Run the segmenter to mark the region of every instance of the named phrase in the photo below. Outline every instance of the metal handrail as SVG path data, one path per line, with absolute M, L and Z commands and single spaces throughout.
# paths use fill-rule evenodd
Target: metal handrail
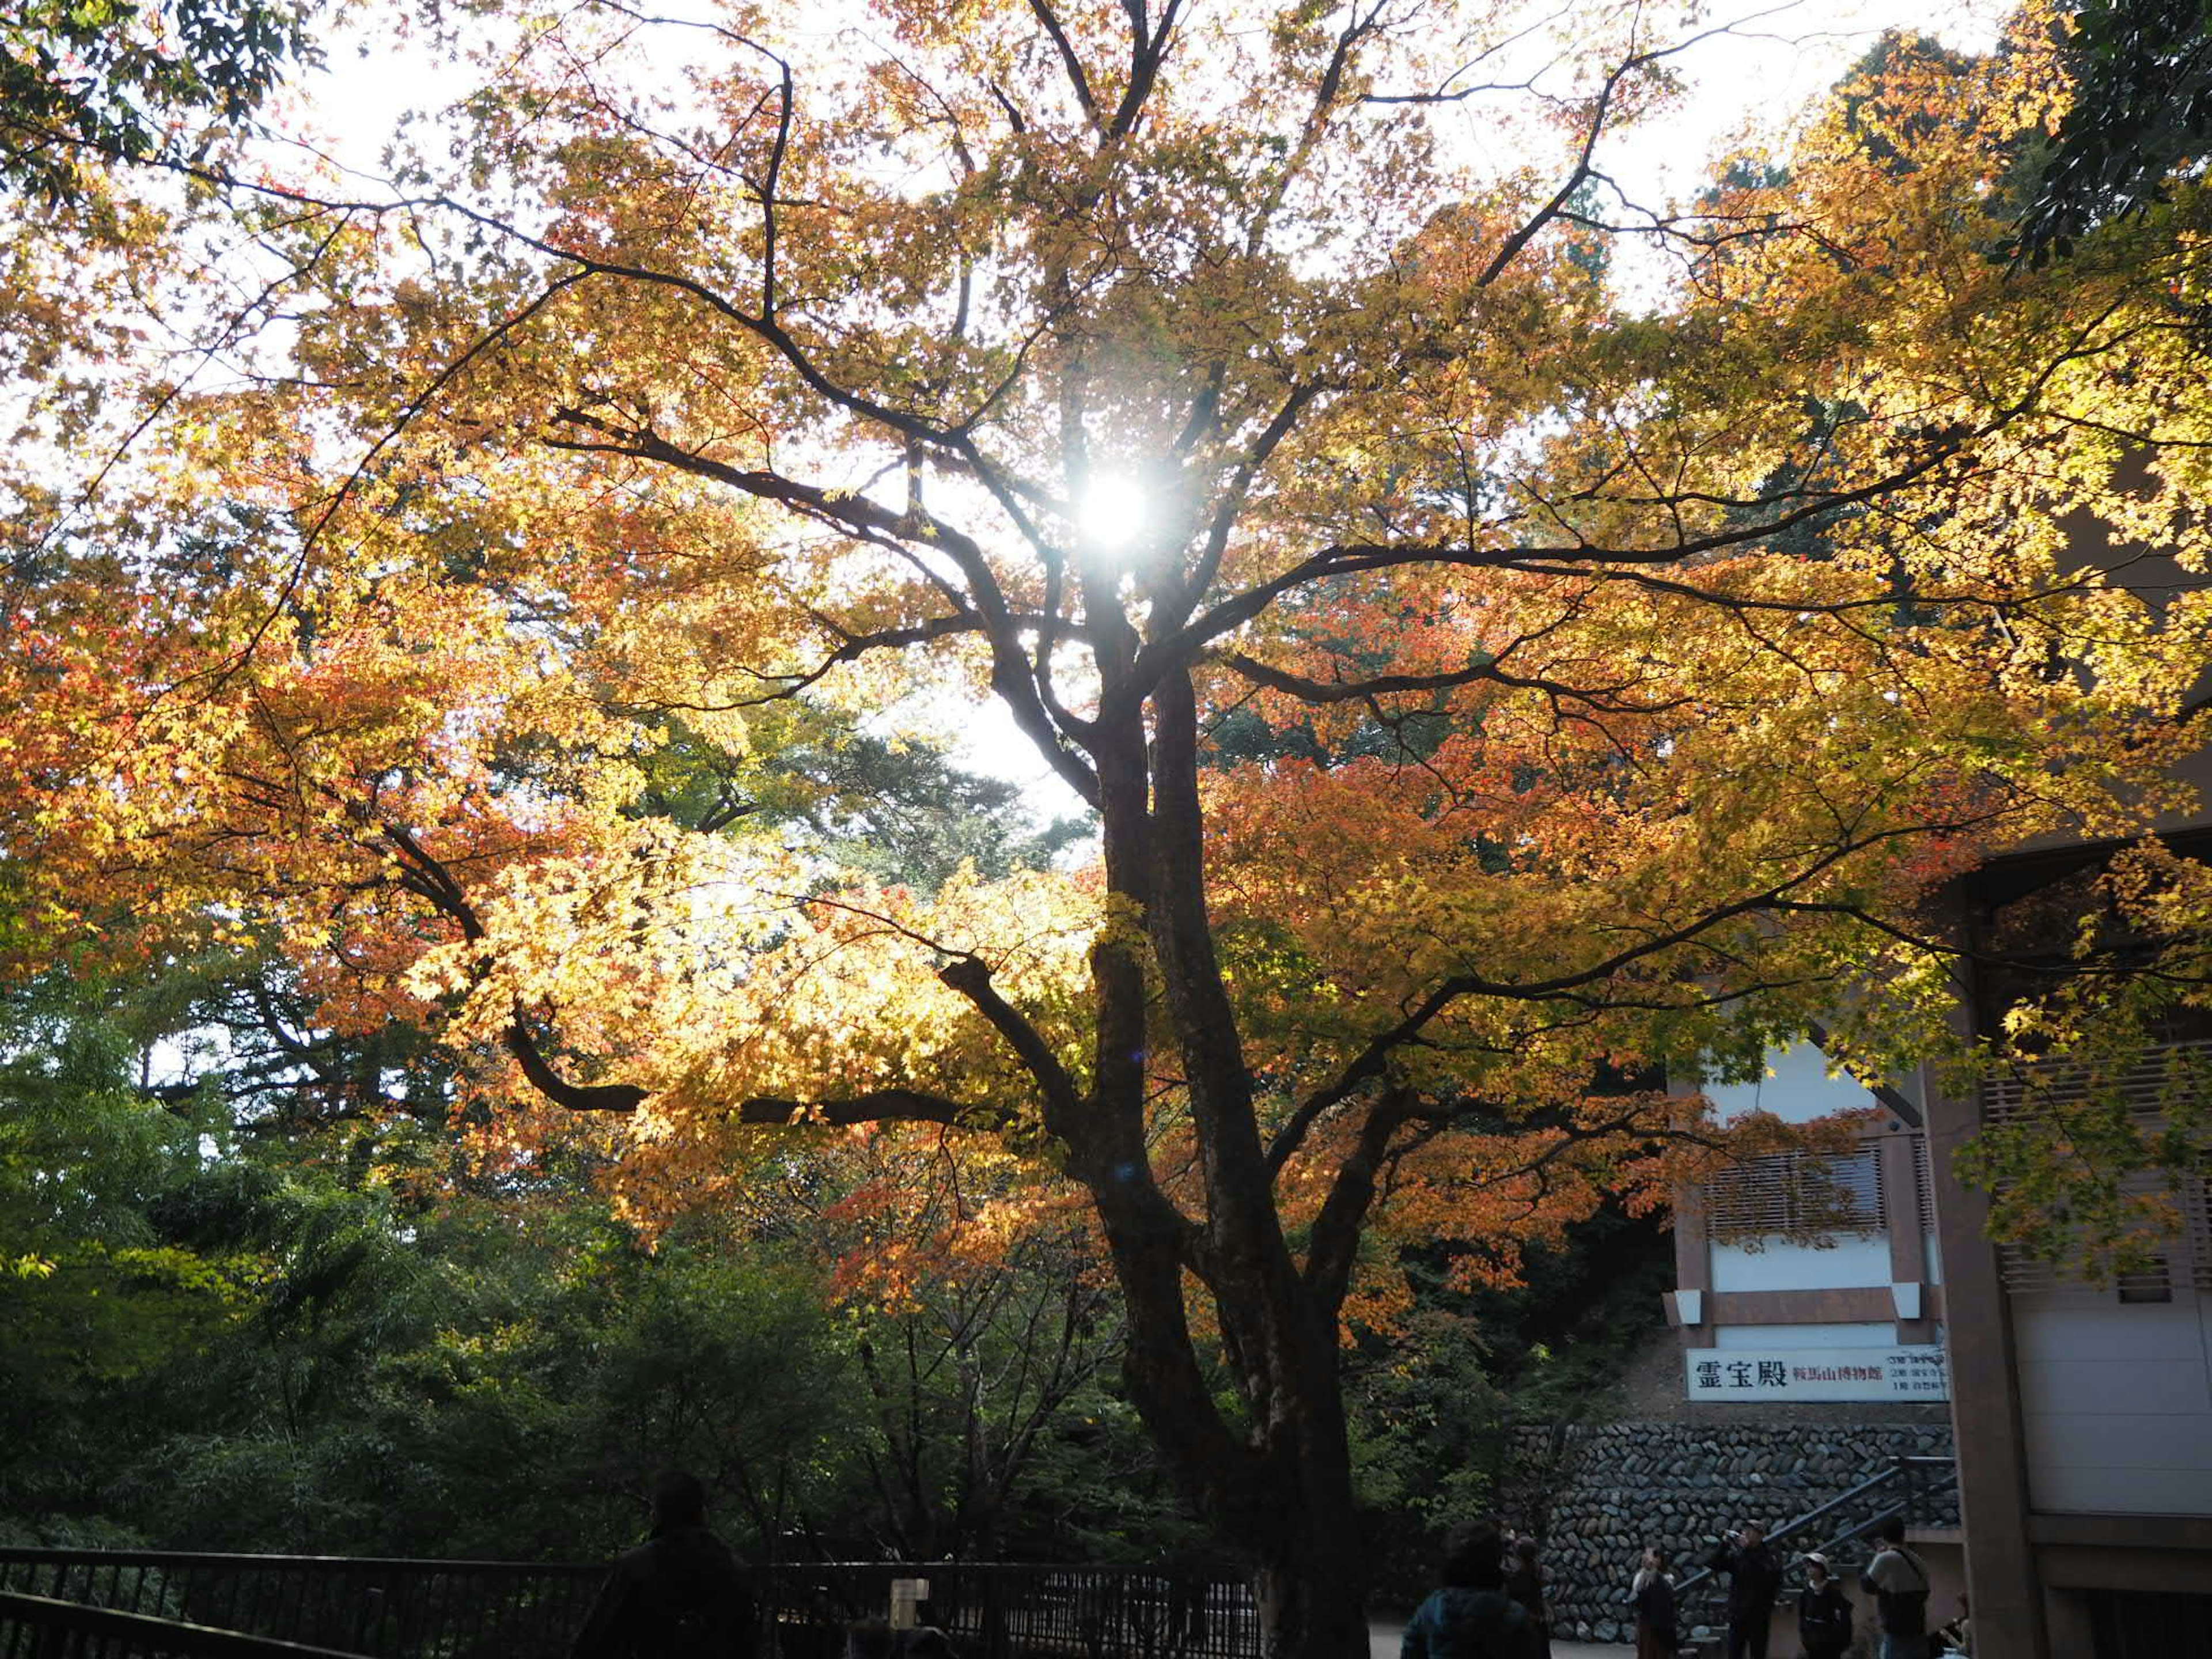
M 337 1650 L 180 1621 L 11 1591 L 0 1591 L 0 1659 L 13 1659 L 27 1650 L 41 1659 L 69 1659 L 96 1639 L 102 1659 L 137 1659 L 141 1656 L 181 1659 L 363 1659 Z M 62 1632 L 59 1643 L 41 1636 L 27 1644 L 25 1638 L 40 1632 Z
M 177 1620 L 333 1650 L 396 1659 L 559 1659 L 605 1572 L 605 1566 L 232 1554 L 160 1550 L 87 1551 L 11 1547 L 0 1549 L 0 1589 L 127 1613 Z
M 1774 1528 L 1768 1536 L 1778 1540 L 1802 1534 L 1826 1516 L 1875 1490 L 1908 1477 L 1908 1472 L 1921 1468 L 1949 1469 L 1951 1478 L 1927 1489 L 1931 1496 L 1956 1482 L 1956 1459 L 1917 1453 L 1894 1455 L 1879 1472 L 1862 1480 L 1841 1494 Z M 1884 1521 L 1904 1513 L 1904 1504 L 1893 1504 L 1815 1546 L 1822 1553 L 1862 1535 Z M 1694 1587 L 1716 1577 L 1716 1571 L 1708 1565 L 1685 1577 L 1674 1589 L 1678 1598 Z

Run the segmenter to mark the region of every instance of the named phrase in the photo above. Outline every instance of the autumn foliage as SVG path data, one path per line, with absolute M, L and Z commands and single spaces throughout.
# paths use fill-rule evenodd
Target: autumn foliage
M 1978 61 L 1893 45 L 1779 150 L 1735 156 L 1701 199 L 1674 210 L 1626 200 L 1604 168 L 1619 134 L 1662 131 L 1680 40 L 1639 6 L 1588 5 L 1561 21 L 1459 8 L 876 3 L 812 32 L 744 5 L 679 27 L 609 3 L 469 24 L 481 88 L 402 144 L 374 187 L 269 146 L 107 187 L 167 216 L 128 231 L 79 207 L 20 227 L 17 276 L 146 307 L 168 332 L 118 337 L 64 295 L 9 325 L 33 380 L 15 458 L 3 833 L 36 943 L 155 952 L 181 932 L 278 939 L 341 1028 L 421 1020 L 445 1034 L 510 1148 L 617 1113 L 618 1184 L 637 1213 L 730 1198 L 793 1132 L 998 1136 L 1039 1204 L 1081 1191 L 1130 1315 L 1130 1394 L 1211 1517 L 1261 1561 L 1283 1651 L 1350 1650 L 1358 1608 L 1329 1583 L 1350 1522 L 1336 1349 L 1344 1318 L 1390 1319 L 1392 1239 L 1462 1239 L 1490 1273 L 1613 1194 L 1645 1206 L 1729 1149 L 1663 1068 L 1741 1063 L 1817 1018 L 1869 1066 L 1930 1042 L 1953 996 L 1926 896 L 1989 849 L 2045 832 L 2128 834 L 2164 806 L 2210 614 L 2200 592 L 2150 592 L 2112 548 L 2150 543 L 2194 573 L 2204 558 L 2203 251 L 2195 194 L 2039 273 L 1991 260 L 2020 143 L 2065 105 L 2036 15 Z M 996 700 L 1101 825 L 1096 857 L 933 888 L 853 882 L 803 841 L 652 809 L 653 793 L 704 754 L 742 792 L 799 706 L 896 716 L 917 691 Z M 1496 107 L 1525 142 L 1510 160 L 1465 143 L 1457 112 Z M 1111 488 L 1142 502 L 1126 539 L 1097 516 Z

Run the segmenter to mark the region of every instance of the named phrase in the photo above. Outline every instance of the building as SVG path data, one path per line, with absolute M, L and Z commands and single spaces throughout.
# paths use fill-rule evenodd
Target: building
M 1991 1085 L 1976 1098 L 1952 1098 L 1933 1085 L 1923 1088 L 1939 1253 L 1946 1267 L 1946 1327 L 1965 1516 L 1965 1550 L 1981 1653 L 2027 1659 L 2147 1659 L 2149 1655 L 2212 1654 L 2212 1202 L 2202 1182 L 2183 1194 L 2183 1224 L 2150 1273 L 2098 1285 L 1992 1246 L 1983 1236 L 1988 1201 L 1950 1178 L 1950 1154 L 1983 1127 L 2018 1106 L 2012 1089 Z M 2041 949 L 2057 962 L 2075 913 L 2067 890 L 2112 855 L 2112 847 L 2075 846 L 1995 860 L 1960 884 L 1964 937 L 1978 956 L 2021 960 Z M 2001 1014 L 2003 990 L 1984 976 L 1969 1000 L 1978 1030 Z M 2212 833 L 2191 830 L 2168 838 L 2182 852 L 2212 857 Z M 2167 1050 L 2144 1056 L 2145 1077 L 2157 1073 L 2173 1046 L 2204 1046 L 2212 1035 L 2176 1035 Z
M 1768 1054 L 1766 1077 L 1747 1084 L 1708 1084 L 1702 1089 L 1723 1121 L 1762 1110 L 1792 1124 L 1856 1113 L 1867 1123 L 1855 1152 L 1823 1157 L 1785 1152 L 1753 1159 L 1701 1190 L 1680 1194 L 1676 1206 L 1676 1288 L 1666 1300 L 1681 1345 L 1684 1401 L 1717 1419 L 1771 1415 L 1806 1442 L 1863 1446 L 1857 1480 L 1875 1484 L 1855 1502 L 1832 1492 L 1838 1507 L 1796 1535 L 1776 1538 L 1792 1553 L 1830 1542 L 1894 1506 L 1907 1512 L 1909 1539 L 1930 1569 L 1932 1618 L 1950 1617 L 1966 1580 L 1953 1468 L 1898 1468 L 1877 1420 L 1923 1419 L 1952 1400 L 1947 1358 L 1947 1290 L 1924 1113 L 1909 1090 L 1869 1088 L 1830 1071 L 1827 1057 L 1811 1042 Z M 1777 1651 L 1795 1651 L 1795 1621 L 1785 1600 L 1776 1628 Z M 1864 1556 L 1837 1553 L 1848 1583 Z M 1775 1511 L 1766 1520 L 1786 1528 L 1796 1517 Z M 1746 1515 L 1757 1514 L 1759 1496 L 1745 1493 Z
M 1949 1398 L 1943 1364 L 1944 1284 L 1930 1185 L 1931 1170 L 1919 1107 L 1893 1090 L 1878 1096 L 1846 1078 L 1829 1075 L 1826 1056 L 1811 1042 L 1769 1054 L 1769 1076 L 1752 1084 L 1708 1085 L 1704 1091 L 1724 1121 L 1758 1109 L 1796 1124 L 1853 1111 L 1879 1114 L 1855 1153 L 1826 1158 L 1788 1152 L 1756 1159 L 1677 1206 L 1675 1290 L 1669 1297 L 1669 1319 L 1684 1334 L 1686 1396 L 1694 1403 L 1941 1401 Z
M 1765 1079 L 1705 1090 L 1723 1117 L 1756 1108 L 1801 1123 L 1839 1111 L 1876 1109 L 1857 1152 L 1809 1172 L 1802 1154 L 1759 1159 L 1680 1203 L 1670 1316 L 1683 1341 L 1685 1398 L 1741 1405 L 1948 1399 L 1958 1458 L 1960 1526 L 1917 1534 L 1937 1583 L 1930 1611 L 1942 1618 L 1954 1573 L 1971 1589 L 1978 1655 L 1995 1659 L 2133 1659 L 2212 1654 L 2212 1184 L 2199 1181 L 2182 1194 L 2182 1224 L 2148 1271 L 2103 1285 L 1991 1244 L 1984 1235 L 1989 1202 L 1954 1178 L 1951 1155 L 1984 1126 L 2021 1109 L 2017 1088 L 1992 1083 L 1972 1098 L 1946 1094 L 1930 1071 L 1873 1089 L 1828 1074 L 1825 1055 L 1809 1043 L 1771 1054 Z M 1993 860 L 1960 884 L 1955 896 L 1970 960 L 2062 963 L 2078 908 L 2069 897 L 2115 848 L 2078 844 Z M 1999 975 L 1987 972 L 1972 986 L 1961 1016 L 1987 1030 L 2010 999 Z M 2167 1060 L 2180 1048 L 2212 1052 L 2210 1026 L 2143 1055 L 2143 1110 Z M 2212 859 L 2212 831 L 2185 830 L 2168 838 L 2181 851 Z

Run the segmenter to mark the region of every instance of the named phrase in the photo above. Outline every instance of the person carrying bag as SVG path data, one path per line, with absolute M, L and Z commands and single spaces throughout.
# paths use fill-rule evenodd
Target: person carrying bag
M 1927 1613 L 1929 1579 L 1925 1565 L 1904 1546 L 1904 1523 L 1893 1515 L 1882 1522 L 1876 1533 L 1883 1546 L 1870 1560 L 1862 1577 L 1862 1588 L 1877 1598 L 1881 1659 L 1928 1659 Z

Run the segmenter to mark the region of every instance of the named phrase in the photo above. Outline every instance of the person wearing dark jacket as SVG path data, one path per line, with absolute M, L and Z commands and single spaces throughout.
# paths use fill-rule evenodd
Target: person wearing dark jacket
M 1726 1659 L 1766 1659 L 1773 1608 L 1781 1587 L 1782 1570 L 1778 1560 L 1765 1543 L 1763 1529 L 1757 1522 L 1747 1522 L 1741 1530 L 1729 1534 L 1716 1549 L 1707 1563 L 1711 1571 L 1729 1576 Z
M 1839 1583 L 1830 1576 L 1826 1557 L 1815 1552 L 1804 1557 L 1807 1581 L 1798 1595 L 1798 1619 L 1800 1638 L 1807 1659 L 1838 1659 L 1851 1647 L 1853 1610 Z
M 651 1533 L 647 1543 L 623 1554 L 605 1583 L 571 1648 L 571 1659 L 753 1659 L 753 1609 L 743 1577 L 730 1550 L 706 1525 L 704 1488 L 694 1475 L 673 1469 L 656 1477 L 651 1491 Z
M 1632 1599 L 1635 1610 L 1636 1659 L 1668 1659 L 1679 1650 L 1677 1617 L 1672 1577 L 1667 1571 L 1665 1556 L 1656 1547 L 1644 1549 L 1639 1567 L 1632 1583 Z
M 1540 1652 L 1547 1657 L 1550 1654 L 1550 1627 L 1544 1601 L 1544 1574 L 1539 1560 L 1539 1547 L 1535 1539 L 1526 1535 L 1516 1538 L 1511 1546 L 1503 1585 L 1505 1593 L 1524 1609 L 1538 1630 Z
M 1526 1612 L 1504 1592 L 1503 1539 L 1495 1522 L 1475 1522 L 1456 1526 L 1448 1537 L 1442 1573 L 1443 1585 L 1421 1603 L 1405 1628 L 1400 1659 L 1542 1659 L 1545 1646 Z

